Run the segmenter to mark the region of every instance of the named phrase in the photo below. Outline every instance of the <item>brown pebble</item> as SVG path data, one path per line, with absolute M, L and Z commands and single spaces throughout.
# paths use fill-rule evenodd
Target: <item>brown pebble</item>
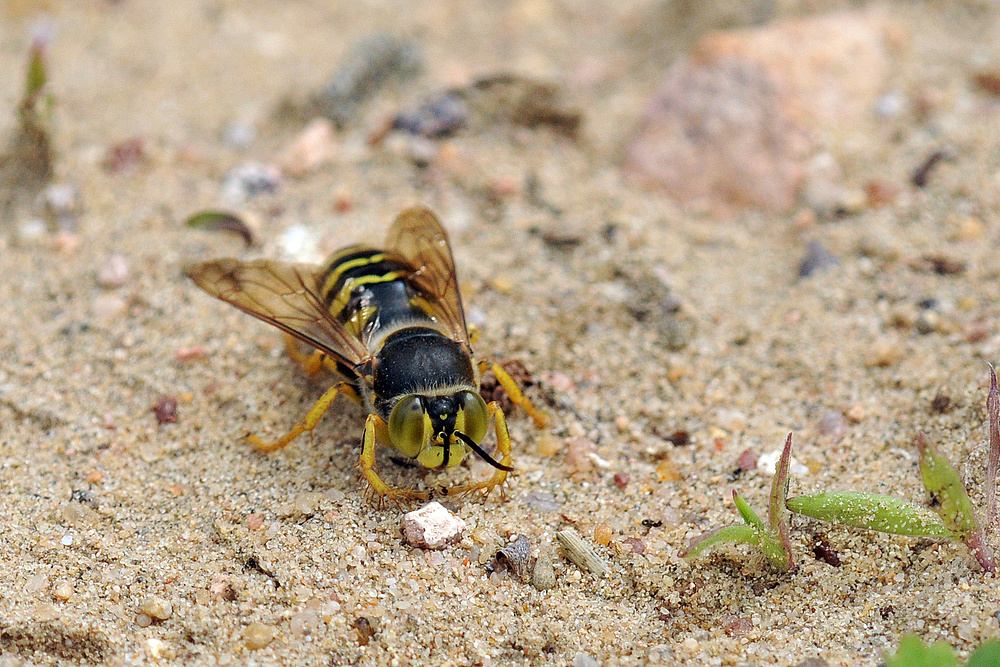
M 610 543 L 613 531 L 611 526 L 606 523 L 600 523 L 595 527 L 594 534 L 594 540 L 599 544 L 606 546 Z
M 931 414 L 944 414 L 950 411 L 953 407 L 951 398 L 947 395 L 942 393 L 938 393 L 931 402 L 930 407 Z
M 746 472 L 756 468 L 760 453 L 752 449 L 746 449 L 738 456 L 737 465 L 740 471 Z
M 177 423 L 179 420 L 178 411 L 178 402 L 176 398 L 172 396 L 161 396 L 151 408 L 155 415 L 159 425 L 171 423 Z
M 74 595 L 74 587 L 71 581 L 64 580 L 59 582 L 53 587 L 52 594 L 53 599 L 60 602 L 68 601 Z
M 98 470 L 93 470 L 86 476 L 86 481 L 90 483 L 96 483 L 100 482 L 103 478 L 103 472 Z
M 678 481 L 681 479 L 681 475 L 676 465 L 670 457 L 665 457 L 658 465 L 655 472 L 660 482 L 669 482 Z
M 108 148 L 103 161 L 103 165 L 109 172 L 120 172 L 130 170 L 136 167 L 145 159 L 146 147 L 145 140 L 140 137 L 132 137 L 112 145 Z
M 894 204 L 903 190 L 898 184 L 888 181 L 879 179 L 875 179 L 868 182 L 865 187 L 865 193 L 869 204 L 873 207 L 878 207 Z
M 646 552 L 646 546 L 643 540 L 637 537 L 628 537 L 622 540 L 623 544 L 628 545 L 630 548 L 632 553 L 638 554 L 642 554 Z
M 748 634 L 753 628 L 753 624 L 751 619 L 747 617 L 742 617 L 726 616 L 721 619 L 723 628 L 726 634 L 730 636 L 738 637 Z
M 619 472 L 614 474 L 613 480 L 615 484 L 618 488 L 623 489 L 627 487 L 630 481 L 630 477 L 627 473 Z
M 264 520 L 262 516 L 257 514 L 250 514 L 247 519 L 247 525 L 248 529 L 253 530 L 258 530 L 264 525 Z
M 376 632 L 375 621 L 365 616 L 360 616 L 354 620 L 354 627 L 358 635 L 358 641 L 360 646 L 367 646 Z
M 248 649 L 255 650 L 262 649 L 272 642 L 278 632 L 276 627 L 258 622 L 254 622 L 247 626 L 243 631 L 243 639 Z
M 194 346 L 190 347 L 178 348 L 175 352 L 175 359 L 179 362 L 184 363 L 203 358 L 205 355 L 204 349 L 200 346 Z
M 1000 96 L 1000 70 L 994 69 L 992 70 L 984 70 L 974 73 L 971 78 L 973 83 L 981 90 L 992 95 Z

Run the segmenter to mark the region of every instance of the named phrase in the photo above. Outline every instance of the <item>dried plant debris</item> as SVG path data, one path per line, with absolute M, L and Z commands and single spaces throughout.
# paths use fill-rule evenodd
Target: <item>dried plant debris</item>
M 592 573 L 597 577 L 603 576 L 607 569 L 607 564 L 603 558 L 597 554 L 593 547 L 576 533 L 568 528 L 556 534 L 557 539 L 569 559 L 584 571 Z
M 943 161 L 952 161 L 957 157 L 957 153 L 951 148 L 942 148 L 932 152 L 914 171 L 911 177 L 911 181 L 913 185 L 919 188 L 924 188 L 928 183 L 929 177 L 932 171 Z
M 344 57 L 326 86 L 318 92 L 300 113 L 303 119 L 318 115 L 328 118 L 339 128 L 346 126 L 355 114 L 360 104 L 385 87 L 416 76 L 423 68 L 423 56 L 418 46 L 412 41 L 383 33 L 376 33 L 354 44 Z
M 48 72 L 45 60 L 46 54 L 47 38 L 40 36 L 34 40 L 29 50 L 26 68 L 24 93 L 17 110 L 18 124 L 0 156 L 0 211 L 9 214 L 14 207 L 33 201 L 52 178 L 54 159 L 51 134 L 52 114 L 54 102 L 48 87 Z

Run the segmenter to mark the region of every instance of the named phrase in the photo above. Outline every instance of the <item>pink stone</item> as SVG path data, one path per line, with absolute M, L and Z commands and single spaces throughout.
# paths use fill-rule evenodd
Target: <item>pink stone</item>
M 432 502 L 422 508 L 405 514 L 403 518 L 403 533 L 405 541 L 412 546 L 425 549 L 440 549 L 459 542 L 466 527 L 465 521 L 453 514 L 437 502 Z

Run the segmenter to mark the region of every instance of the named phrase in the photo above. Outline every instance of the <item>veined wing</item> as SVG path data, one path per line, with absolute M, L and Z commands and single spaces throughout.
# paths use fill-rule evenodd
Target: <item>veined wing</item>
M 317 279 L 318 267 L 267 260 L 243 261 L 232 259 L 220 259 L 187 267 L 184 272 L 200 287 L 210 294 L 267 323 L 271 324 L 353 368 L 366 360 L 368 352 L 362 343 L 348 332 L 329 312 L 321 295 Z
M 413 266 L 414 272 L 411 277 L 413 283 L 435 310 L 435 314 L 453 335 L 454 339 L 468 346 L 468 335 L 453 257 L 447 234 L 434 213 L 423 207 L 414 207 L 405 210 L 398 215 L 388 233 L 386 243 L 388 249 L 398 254 Z

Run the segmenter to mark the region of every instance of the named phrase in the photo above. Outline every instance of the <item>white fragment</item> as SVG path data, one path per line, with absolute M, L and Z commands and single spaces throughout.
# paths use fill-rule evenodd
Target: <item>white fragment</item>
M 427 549 L 440 549 L 459 542 L 467 524 L 460 518 L 453 514 L 437 502 L 432 502 L 422 508 L 405 514 L 403 518 L 403 533 L 405 541 L 411 546 Z
M 65 546 L 71 546 L 73 543 L 73 536 L 70 534 L 65 534 L 61 539 L 61 544 Z
M 782 450 L 778 449 L 761 455 L 758 460 L 757 469 L 761 473 L 772 476 L 776 473 L 776 468 L 781 456 Z M 808 467 L 799 463 L 793 456 L 789 461 L 789 468 L 790 474 L 803 475 L 810 473 Z
M 588 452 L 587 455 L 597 468 L 607 470 L 612 468 L 613 464 L 609 461 L 601 457 L 595 452 Z
M 149 657 L 154 660 L 159 660 L 163 655 L 163 650 L 165 646 L 165 642 L 156 638 L 148 638 L 146 641 L 146 647 Z

